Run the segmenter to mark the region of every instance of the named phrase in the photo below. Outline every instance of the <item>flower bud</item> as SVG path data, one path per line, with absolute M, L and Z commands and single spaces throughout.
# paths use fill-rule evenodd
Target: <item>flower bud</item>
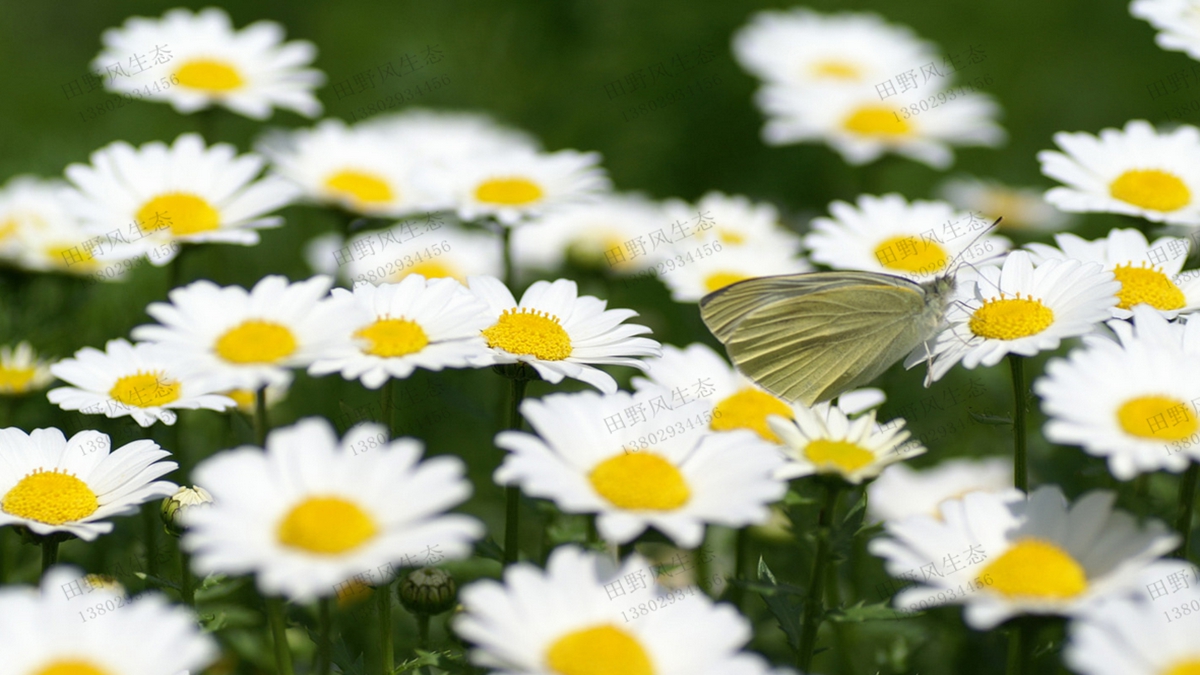
M 408 573 L 398 586 L 398 594 L 401 604 L 410 612 L 414 614 L 436 615 L 453 608 L 456 603 L 457 586 L 452 576 L 446 571 L 431 567 L 427 567 Z
M 182 535 L 184 527 L 181 521 L 183 512 L 190 509 L 210 506 L 213 501 L 212 496 L 202 487 L 197 486 L 193 487 L 180 487 L 174 495 L 163 499 L 160 511 L 167 533 L 177 537 Z

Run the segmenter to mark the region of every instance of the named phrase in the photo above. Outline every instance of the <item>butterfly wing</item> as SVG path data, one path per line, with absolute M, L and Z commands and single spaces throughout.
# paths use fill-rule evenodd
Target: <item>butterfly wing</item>
M 791 275 L 791 281 L 779 277 L 762 287 L 763 295 L 745 294 L 735 299 L 749 305 L 747 295 L 758 301 L 753 308 L 736 314 L 727 309 L 715 314 L 727 338 L 723 341 L 732 360 L 741 371 L 765 389 L 787 401 L 799 401 L 809 406 L 832 398 L 849 389 L 870 382 L 928 337 L 941 318 L 937 307 L 926 302 L 926 293 L 920 286 L 896 276 L 862 272 Z

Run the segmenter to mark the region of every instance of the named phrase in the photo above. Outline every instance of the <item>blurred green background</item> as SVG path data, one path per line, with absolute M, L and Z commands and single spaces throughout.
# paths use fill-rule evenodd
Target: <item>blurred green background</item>
M 548 149 L 599 150 L 617 189 L 694 200 L 710 189 L 772 202 L 798 232 L 833 199 L 852 200 L 859 192 L 897 192 L 924 199 L 946 174 L 891 156 L 866 168 L 851 168 L 825 146 L 766 147 L 758 136 L 763 119 L 751 101 L 758 82 L 735 64 L 729 50 L 731 34 L 756 10 L 789 7 L 761 2 L 708 3 L 614 0 L 485 3 L 358 0 L 326 3 L 234 2 L 223 4 L 238 28 L 262 18 L 282 22 L 289 38 L 314 41 L 328 82 L 319 92 L 328 116 L 350 120 L 355 110 L 430 76 L 448 76 L 450 84 L 415 99 L 414 106 L 483 111 L 539 137 Z M 991 75 L 1010 139 L 1001 149 L 960 149 L 953 169 L 1018 185 L 1051 186 L 1039 173 L 1036 151 L 1051 148 L 1054 131 L 1098 131 L 1139 117 L 1158 123 L 1200 93 L 1200 84 L 1153 100 L 1146 86 L 1194 63 L 1186 55 L 1157 48 L 1149 25 L 1131 17 L 1121 2 L 819 0 L 806 5 L 821 11 L 870 10 L 909 27 L 950 54 L 981 47 L 988 57 L 966 75 Z M 0 1 L 0 180 L 26 173 L 57 177 L 70 162 L 86 162 L 90 152 L 117 139 L 137 144 L 199 129 L 197 121 L 163 104 L 135 103 L 85 122 L 80 113 L 104 94 L 66 98 L 62 86 L 84 74 L 100 47 L 100 33 L 134 15 L 159 16 L 175 3 L 23 3 Z M 143 265 L 125 284 L 97 284 L 51 277 L 7 278 L 0 341 L 26 339 L 54 359 L 126 334 L 148 320 L 144 305 L 165 298 L 166 272 Z M 816 656 L 815 671 L 827 673 L 1000 673 L 1006 644 L 1000 631 L 980 635 L 962 626 L 959 607 L 950 607 L 912 619 L 854 624 L 844 633 L 822 632 L 822 645 L 839 647 Z M 441 372 L 441 392 L 423 398 L 432 378 L 426 371 L 401 384 L 416 400 L 401 412 L 400 428 L 425 440 L 432 454 L 459 454 L 468 460 L 477 495 L 461 510 L 480 516 L 498 538 L 503 524 L 502 493 L 489 479 L 502 454 L 491 445 L 503 399 L 503 382 L 487 370 Z M 905 372 L 896 367 L 879 382 L 890 396 L 880 418 L 922 399 L 942 401 L 974 380 L 984 386 L 981 395 L 912 416 L 910 426 L 931 450 L 912 464 L 928 466 L 950 456 L 1011 455 L 1011 429 L 978 423 L 970 413 L 1010 416 L 1013 400 L 1006 366 L 968 373 L 960 368 L 928 391 L 921 388 L 924 367 Z M 311 275 L 300 254 L 306 240 L 337 227 L 335 217 L 319 209 L 299 205 L 285 210 L 286 227 L 266 231 L 259 247 L 206 246 L 188 258 L 183 277 L 249 286 L 268 272 L 300 279 Z M 574 269 L 583 290 L 609 298 L 610 306 L 635 308 L 660 341 L 682 346 L 698 340 L 714 345 L 692 305 L 676 305 L 656 279 L 611 284 L 596 274 Z M 671 91 L 670 84 L 609 99 L 604 86 L 636 70 L 705 47 L 716 57 L 679 80 L 716 76 L 718 86 L 629 121 L 622 111 Z M 1096 487 L 1116 487 L 1101 462 L 1074 449 L 1049 446 L 1037 432 L 1043 421 L 1034 404 L 1031 430 L 1034 483 L 1059 482 L 1070 498 Z M 377 397 L 336 376 L 315 380 L 300 373 L 287 400 L 272 412 L 274 425 L 370 404 Z M 97 545 L 67 542 L 61 557 L 97 572 L 141 551 L 142 523 L 126 517 Z M 213 413 L 183 414 L 184 458 L 249 440 L 249 426 Z M 440 50 L 444 60 L 414 75 L 338 100 L 333 85 L 430 46 Z M 759 539 L 753 544 L 782 581 L 806 586 L 812 548 L 807 542 Z M 1121 504 L 1142 514 L 1170 516 L 1177 477 L 1160 474 L 1138 485 L 1121 485 Z M 279 111 L 265 124 L 222 113 L 208 141 L 229 141 L 245 152 L 268 126 L 307 127 L 309 120 Z M 842 600 L 878 602 L 883 565 L 860 550 L 841 569 Z M 37 393 L 8 406 L 9 425 L 79 430 L 82 421 L 54 409 Z M 756 628 L 753 646 L 779 664 L 792 661 L 782 633 L 758 596 L 746 601 Z M 1089 215 L 1076 230 L 1088 237 L 1131 222 L 1113 216 Z M 36 550 L 27 547 L 6 562 L 25 581 L 36 575 Z M 535 553 L 541 545 L 539 522 L 529 508 L 522 549 Z M 801 534 L 815 523 L 816 505 L 800 504 L 790 509 Z M 498 565 L 478 561 L 460 566 L 463 577 L 497 574 Z M 728 563 L 727 540 L 719 531 L 712 542 Z M 1029 362 L 1030 379 L 1043 368 L 1045 355 Z M 535 382 L 528 393 L 537 398 L 552 388 Z M 1056 657 L 1043 656 L 1038 666 L 1051 673 Z M 633 371 L 612 368 L 625 387 Z M 89 417 L 109 432 L 121 425 Z M 1047 644 L 1062 632 L 1056 627 L 1043 635 Z M 816 494 L 810 485 L 799 483 L 801 496 Z M 253 624 L 257 607 L 246 599 Z

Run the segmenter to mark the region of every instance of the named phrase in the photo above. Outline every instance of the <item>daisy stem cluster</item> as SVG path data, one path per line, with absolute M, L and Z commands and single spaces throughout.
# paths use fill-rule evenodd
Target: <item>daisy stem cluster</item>
M 801 633 L 797 658 L 797 667 L 802 672 L 808 672 L 813 656 L 817 635 L 824 613 L 823 597 L 825 592 L 826 568 L 830 565 L 834 513 L 842 487 L 829 482 L 824 485 L 824 498 L 818 518 L 817 536 L 817 548 L 809 588 L 805 598 Z
M 276 666 L 280 675 L 294 675 L 292 658 L 287 640 L 283 598 L 278 597 L 265 597 L 267 618 L 271 629 Z
M 394 650 L 392 630 L 391 600 L 390 583 L 377 590 L 376 595 L 379 613 L 379 624 L 381 643 L 381 653 L 382 665 L 381 672 L 385 675 L 391 675 L 394 668 Z
M 1006 671 L 1007 675 L 1025 675 L 1032 672 L 1031 666 L 1038 625 L 1033 617 L 1023 616 L 1016 619 L 1010 633 L 1008 660 Z
M 506 509 L 504 551 L 504 563 L 506 567 L 519 559 L 518 543 L 519 527 L 519 509 L 520 487 L 513 485 L 505 488 L 506 500 Z M 522 423 L 522 419 L 519 411 L 521 403 L 524 398 L 528 381 L 525 377 L 524 365 L 517 365 L 516 371 L 510 379 L 511 384 L 509 413 L 506 426 L 507 429 L 520 430 Z
M 327 596 L 318 599 L 318 629 L 317 662 L 315 671 L 316 675 L 329 675 L 332 662 L 332 597 Z
M 1028 386 L 1025 381 L 1024 364 L 1024 357 L 1016 354 L 1009 354 L 1008 358 L 1012 374 L 1014 397 L 1014 415 L 1013 419 L 1014 437 L 1014 484 L 1016 488 L 1029 493 L 1027 448 L 1026 413 L 1028 394 Z

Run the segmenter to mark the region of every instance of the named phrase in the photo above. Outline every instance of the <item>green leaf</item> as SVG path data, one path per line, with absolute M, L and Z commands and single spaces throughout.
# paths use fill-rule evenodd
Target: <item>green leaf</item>
M 144 581 L 148 582 L 148 584 L 161 588 L 170 588 L 176 590 L 180 590 L 180 586 L 174 582 L 160 577 L 150 575 L 143 572 L 135 572 L 134 576 Z
M 786 494 L 783 500 L 783 504 L 786 506 L 799 505 L 805 505 L 816 504 L 817 500 L 811 498 L 803 497 L 793 490 L 789 490 Z
M 852 606 L 828 610 L 825 618 L 830 621 L 842 623 L 854 623 L 879 620 L 893 620 L 906 618 L 923 614 L 923 612 L 900 612 L 888 606 L 886 601 L 870 605 L 863 605 L 863 601 L 859 602 Z
M 786 592 L 758 592 L 773 615 L 777 620 L 787 639 L 788 643 L 794 651 L 798 652 L 800 644 L 800 617 L 804 601 L 793 596 L 798 595 L 804 595 L 803 591 L 796 593 L 792 591 Z M 775 577 L 760 555 L 758 566 L 758 574 L 760 583 L 765 580 L 768 587 L 780 588 Z
M 345 640 L 339 637 L 334 643 L 331 654 L 331 661 L 336 665 L 343 675 L 365 675 L 364 655 L 361 651 L 356 657 L 352 657 L 346 644 Z
M 977 422 L 984 424 L 1000 426 L 1010 426 L 1014 423 L 1011 418 L 972 412 L 969 411 L 970 416 Z
M 487 558 L 503 563 L 504 557 L 503 550 L 490 535 L 484 540 L 475 544 L 475 554 L 482 557 Z

